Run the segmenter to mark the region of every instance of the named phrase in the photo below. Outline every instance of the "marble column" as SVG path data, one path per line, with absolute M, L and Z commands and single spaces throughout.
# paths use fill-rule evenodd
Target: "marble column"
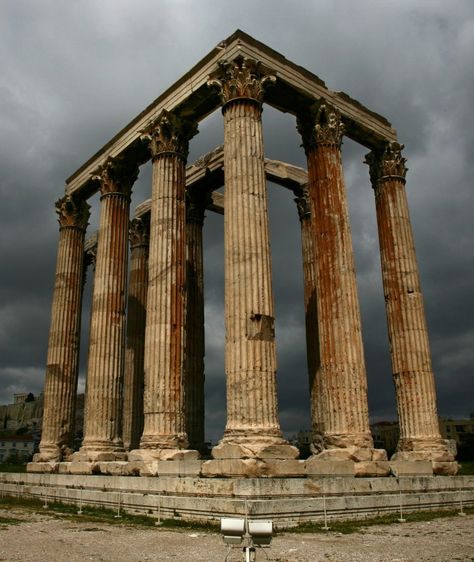
M 138 175 L 138 166 L 116 159 L 109 159 L 97 172 L 94 178 L 98 183 L 101 196 L 101 204 L 90 328 L 90 334 L 84 421 L 84 439 L 80 451 L 73 456 L 76 461 L 96 461 L 120 460 L 125 458 L 122 437 L 122 401 L 125 337 L 125 319 L 128 255 L 128 234 L 130 197 L 132 186 Z
M 185 169 L 189 140 L 197 131 L 196 125 L 164 110 L 144 131 L 143 138 L 149 143 L 153 164 L 151 213 L 150 221 L 149 277 L 147 300 L 145 343 L 145 355 L 144 428 L 139 448 L 128 455 L 130 460 L 177 459 L 185 456 L 191 458 L 199 456 L 196 451 L 188 450 L 184 411 L 184 384 L 183 377 L 185 337 L 184 329 L 185 317 L 186 238 L 185 209 Z
M 313 237 L 313 228 L 311 217 L 314 213 L 311 209 L 311 200 L 307 187 L 305 186 L 295 192 L 295 199 L 301 226 L 301 234 L 303 269 L 304 295 L 306 337 L 307 359 L 310 395 L 312 436 L 312 444 L 311 448 L 313 452 L 318 452 L 323 449 L 323 438 L 325 427 L 325 406 L 323 400 L 324 396 L 320 366 L 319 340 L 317 306 L 316 269 L 316 264 Z
M 124 447 L 127 451 L 138 447 L 143 429 L 143 400 L 144 378 L 144 348 L 146 313 L 146 303 L 148 284 L 149 220 L 142 218 L 135 218 L 130 223 L 129 233 L 130 243 L 130 265 L 128 289 L 127 324 L 127 339 L 125 355 L 124 385 L 123 436 Z
M 72 451 L 72 443 L 74 430 L 78 372 L 84 269 L 84 239 L 89 217 L 89 206 L 85 201 L 77 200 L 70 196 L 66 196 L 56 202 L 56 211 L 59 217 L 60 231 L 49 337 L 46 373 L 44 392 L 44 408 L 41 443 L 39 447 L 40 451 L 34 458 L 35 462 L 58 461 L 65 460 Z
M 308 163 L 308 187 L 314 212 L 312 221 L 316 262 L 316 283 L 317 313 L 319 322 L 320 370 L 326 414 L 321 456 L 359 460 L 371 460 L 371 455 L 354 453 L 353 449 L 373 449 L 373 443 L 369 426 L 366 373 L 361 332 L 361 323 L 348 210 L 340 148 L 344 130 L 339 112 L 323 99 L 314 103 L 307 113 L 298 117 L 298 128 L 302 136 Z
M 204 286 L 203 263 L 203 225 L 205 208 L 211 199 L 209 193 L 204 190 L 188 189 L 186 200 L 186 241 L 187 245 L 186 260 L 186 276 L 187 296 L 186 309 L 185 380 L 185 423 L 190 447 L 204 453 L 204 414 L 205 402 L 204 385 L 205 381 L 204 366 L 205 345 L 204 322 Z
M 272 455 L 276 458 L 295 458 L 298 453 L 297 449 L 289 445 L 282 437 L 278 416 L 276 381 L 276 359 L 271 265 L 261 113 L 264 89 L 267 83 L 275 80 L 257 61 L 239 58 L 221 65 L 220 74 L 209 80 L 209 85 L 218 87 L 223 103 L 224 129 L 225 209 L 224 219 L 225 255 L 225 324 L 226 328 L 225 359 L 227 390 L 227 423 L 223 439 L 213 450 L 214 458 L 265 458 Z
M 370 175 L 375 194 L 382 274 L 393 374 L 396 391 L 400 429 L 400 438 L 394 459 L 411 460 L 429 459 L 436 461 L 453 461 L 453 456 L 448 452 L 445 441 L 440 436 L 436 402 L 436 394 L 425 314 L 405 187 L 406 161 L 402 154 L 403 145 L 387 142 L 383 147 L 368 154 L 366 160 L 370 167 Z

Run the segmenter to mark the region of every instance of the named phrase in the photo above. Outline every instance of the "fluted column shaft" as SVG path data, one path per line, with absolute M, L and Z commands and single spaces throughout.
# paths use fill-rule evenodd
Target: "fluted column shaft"
M 265 458 L 270 454 L 283 458 L 294 458 L 299 452 L 282 438 L 278 415 L 276 380 L 276 358 L 274 324 L 274 312 L 265 172 L 261 116 L 264 88 L 277 79 L 258 61 L 239 57 L 230 62 L 223 62 L 215 76 L 207 84 L 217 86 L 223 103 L 224 129 L 225 206 L 224 223 L 225 283 L 225 362 L 227 397 L 227 421 L 223 440 L 212 450 L 215 458 L 241 458 L 250 457 Z
M 143 219 L 134 219 L 130 224 L 130 265 L 128 289 L 127 324 L 127 341 L 125 355 L 124 388 L 123 433 L 124 446 L 126 450 L 138 448 L 143 429 L 143 399 L 144 377 L 144 349 L 146 314 L 146 304 L 148 285 L 149 223 Z
M 400 430 L 399 451 L 408 451 L 443 447 L 444 443 L 441 439 L 437 414 L 435 386 L 425 314 L 405 187 L 406 162 L 401 153 L 403 146 L 396 143 L 387 143 L 384 151 L 367 154 L 375 196 L 382 273 L 393 374 L 396 391 Z
M 224 109 L 225 214 L 224 219 L 225 245 L 225 320 L 226 330 L 225 363 L 227 382 L 227 422 L 224 439 L 233 441 L 243 438 L 281 437 L 277 411 L 276 380 L 276 355 L 274 333 L 274 317 L 267 207 L 267 202 L 260 104 L 250 99 L 240 99 L 228 102 Z
M 312 436 L 313 443 L 318 449 L 322 447 L 322 441 L 325 428 L 325 414 L 324 396 L 320 366 L 319 337 L 317 306 L 316 263 L 313 236 L 313 225 L 310 217 L 315 214 L 311 209 L 311 200 L 306 186 L 296 193 L 295 201 L 297 205 L 301 228 L 304 294 L 307 360 L 310 393 Z
M 84 438 L 81 452 L 90 460 L 94 460 L 99 453 L 119 452 L 123 452 L 122 431 L 122 395 L 125 339 L 125 320 L 128 250 L 128 232 L 130 197 L 131 187 L 139 172 L 135 167 L 125 168 L 117 163 L 110 161 L 99 170 L 96 177 L 101 194 L 101 203 L 91 317 L 84 426 Z
M 186 218 L 186 239 L 187 247 L 186 258 L 187 270 L 186 337 L 185 370 L 185 423 L 190 447 L 202 451 L 204 450 L 204 413 L 205 405 L 204 384 L 205 380 L 204 369 L 205 340 L 204 327 L 204 284 L 203 261 L 203 225 L 205 205 L 204 197 L 189 193 L 187 201 Z
M 75 203 L 71 197 L 64 197 L 55 204 L 59 215 L 60 231 L 49 337 L 46 373 L 44 392 L 44 409 L 40 453 L 35 460 L 42 461 L 59 461 L 72 452 L 72 443 L 74 428 L 80 341 L 81 317 L 84 271 L 84 240 L 89 214 L 89 205 L 84 202 Z
M 361 332 L 361 324 L 347 201 L 344 182 L 340 146 L 344 127 L 336 110 L 321 101 L 315 107 L 313 115 L 305 116 L 308 121 L 300 124 L 308 162 L 308 186 L 314 212 L 313 227 L 316 258 L 316 279 L 322 385 L 326 410 L 324 441 L 324 448 L 373 447 L 369 426 L 366 375 Z
M 151 126 L 148 135 L 153 158 L 152 195 L 150 226 L 149 272 L 145 342 L 144 429 L 140 444 L 141 449 L 162 449 L 184 449 L 188 444 L 185 425 L 183 368 L 185 339 L 184 334 L 185 309 L 186 245 L 185 210 L 185 168 L 188 140 L 196 130 L 173 115 L 164 112 Z

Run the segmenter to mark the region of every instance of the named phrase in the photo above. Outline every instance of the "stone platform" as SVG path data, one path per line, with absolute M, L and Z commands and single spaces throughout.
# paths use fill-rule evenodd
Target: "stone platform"
M 104 453 L 94 461 L 81 460 L 74 455 L 72 462 L 30 462 L 27 467 L 28 473 L 128 476 L 170 476 L 216 478 L 222 477 L 239 478 L 298 478 L 326 476 L 384 477 L 391 476 L 429 476 L 433 475 L 454 476 L 458 470 L 458 464 L 454 462 L 396 460 L 392 461 L 381 459 L 358 459 L 358 462 L 348 459 L 321 459 L 313 456 L 305 460 L 269 458 L 220 458 L 208 460 L 202 460 L 192 455 L 181 454 L 169 459 L 128 460 L 114 460 L 114 456 Z
M 83 506 L 100 506 L 111 509 L 120 509 L 133 514 L 142 514 L 157 518 L 180 518 L 188 520 L 218 521 L 222 517 L 248 515 L 253 518 L 272 519 L 277 528 L 289 527 L 303 522 L 322 521 L 325 508 L 330 519 L 352 519 L 398 512 L 402 501 L 403 512 L 444 509 L 460 509 L 461 505 L 474 505 L 474 476 L 443 477 L 439 476 L 406 476 L 383 478 L 327 477 L 295 478 L 215 478 L 163 476 L 159 477 L 146 477 L 56 474 L 28 474 L 0 473 L 0 494 L 40 498 L 44 503 L 61 502 Z

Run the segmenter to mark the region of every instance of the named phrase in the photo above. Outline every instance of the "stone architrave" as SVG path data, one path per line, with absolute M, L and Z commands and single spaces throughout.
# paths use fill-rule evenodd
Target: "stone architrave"
M 324 395 L 321 378 L 317 306 L 316 269 L 313 235 L 313 226 L 311 220 L 312 213 L 311 208 L 311 199 L 306 185 L 295 191 L 295 199 L 301 226 L 302 257 L 303 263 L 304 295 L 307 359 L 309 382 L 311 411 L 312 441 L 314 452 L 317 452 L 323 448 L 322 444 L 325 426 L 325 406 L 323 401 Z
M 400 431 L 400 438 L 394 460 L 414 460 L 453 461 L 453 457 L 440 435 L 436 403 L 436 393 L 425 314 L 405 187 L 406 160 L 402 155 L 403 146 L 393 141 L 365 156 L 370 168 L 370 176 L 375 195 L 382 273 L 393 374 L 396 391 Z
M 321 457 L 341 459 L 345 457 L 355 460 L 372 460 L 371 456 L 363 452 L 361 457 L 353 449 L 373 449 L 373 443 L 369 426 L 366 373 L 361 330 L 361 323 L 348 210 L 340 148 L 344 131 L 344 127 L 339 112 L 324 100 L 320 99 L 312 105 L 306 113 L 298 117 L 298 129 L 302 136 L 308 163 L 308 188 L 314 213 L 312 221 L 316 262 L 316 282 L 317 314 L 319 322 L 320 367 L 321 385 L 324 393 L 325 417 Z
M 84 439 L 80 451 L 73 456 L 75 461 L 97 461 L 120 460 L 125 458 L 122 437 L 122 395 L 124 364 L 125 320 L 128 256 L 128 232 L 131 189 L 138 175 L 138 167 L 121 160 L 110 159 L 98 170 L 93 179 L 98 182 L 101 195 L 101 204 L 92 305 L 84 421 Z
M 64 460 L 72 453 L 79 358 L 80 338 L 84 269 L 84 239 L 89 217 L 89 205 L 84 201 L 66 196 L 56 202 L 60 231 L 49 337 L 44 396 L 44 407 L 42 431 L 39 454 L 35 455 L 35 462 L 59 461 Z
M 239 59 L 221 64 L 219 73 L 208 82 L 210 86 L 218 87 L 223 104 L 224 126 L 225 212 L 224 216 L 225 262 L 225 324 L 226 328 L 225 361 L 227 388 L 227 423 L 223 439 L 212 451 L 214 458 L 265 458 L 269 456 L 276 458 L 295 458 L 299 452 L 283 439 L 278 418 L 276 383 L 276 361 L 272 283 L 261 113 L 264 89 L 267 83 L 275 81 L 275 77 L 267 73 L 260 63 L 250 59 Z
M 185 352 L 185 424 L 190 448 L 205 452 L 204 437 L 204 413 L 205 407 L 204 384 L 205 380 L 204 367 L 205 344 L 204 323 L 204 285 L 203 262 L 203 226 L 205 209 L 211 200 L 210 193 L 204 190 L 188 189 L 186 193 L 186 275 L 187 297 L 186 305 Z
M 143 138 L 149 144 L 153 165 L 151 214 L 150 219 L 149 276 L 147 300 L 145 343 L 145 354 L 144 427 L 139 448 L 129 454 L 129 460 L 145 461 L 186 458 L 197 458 L 197 451 L 187 450 L 188 438 L 186 434 L 184 410 L 184 384 L 183 377 L 185 337 L 184 329 L 185 317 L 186 236 L 185 197 L 185 169 L 189 140 L 197 131 L 197 125 L 164 110 L 144 131 Z
M 127 324 L 127 340 L 125 354 L 124 387 L 123 434 L 124 447 L 127 451 L 138 447 L 143 429 L 143 400 L 144 378 L 144 349 L 146 314 L 146 303 L 148 284 L 149 221 L 145 218 L 135 218 L 130 223 L 129 233 L 130 243 L 130 265 L 128 289 Z

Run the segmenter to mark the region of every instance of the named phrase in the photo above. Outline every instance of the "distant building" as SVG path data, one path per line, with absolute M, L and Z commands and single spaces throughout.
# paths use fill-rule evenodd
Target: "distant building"
M 451 439 L 455 440 L 458 447 L 464 444 L 467 435 L 474 434 L 474 416 L 469 419 L 461 419 L 459 420 L 440 418 L 440 427 L 441 435 L 446 439 Z
M 14 404 L 20 404 L 26 402 L 26 401 L 28 397 L 28 393 L 17 393 L 13 395 L 14 399 Z
M 10 459 L 22 462 L 25 462 L 31 459 L 37 445 L 37 442 L 32 435 L 18 435 L 14 436 L 5 437 L 7 436 L 0 437 L 0 462 L 5 462 Z
M 456 419 L 439 418 L 440 433 L 444 439 L 453 440 L 456 445 L 453 444 L 454 449 L 460 450 L 469 444 L 474 442 L 474 412 L 469 419 Z M 396 450 L 399 438 L 399 425 L 398 421 L 382 421 L 371 424 L 371 429 L 375 447 L 385 449 L 389 455 L 393 454 Z M 294 444 L 300 448 L 305 447 L 309 447 L 312 438 L 310 430 L 300 430 L 293 440 Z
M 375 448 L 385 449 L 389 455 L 393 454 L 395 452 L 399 438 L 399 424 L 395 421 L 381 421 L 371 425 L 371 429 Z

